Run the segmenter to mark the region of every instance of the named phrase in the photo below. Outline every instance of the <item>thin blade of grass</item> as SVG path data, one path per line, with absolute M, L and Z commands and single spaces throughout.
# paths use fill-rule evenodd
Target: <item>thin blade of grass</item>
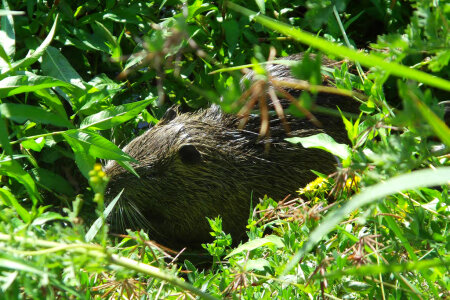
M 24 68 L 36 62 L 44 53 L 47 48 L 50 44 L 53 39 L 53 37 L 55 33 L 58 22 L 58 15 L 57 15 L 54 22 L 52 27 L 49 33 L 40 46 L 32 53 L 23 59 L 13 63 L 11 69 L 6 73 L 9 73 L 19 68 Z
M 106 208 L 103 213 L 103 218 L 99 217 L 92 225 L 89 229 L 85 236 L 86 243 L 87 242 L 91 242 L 98 232 L 104 223 L 103 222 L 109 215 L 113 209 L 120 198 L 124 190 L 122 188 L 122 191 L 110 202 Z
M 378 67 L 392 74 L 403 78 L 410 79 L 445 90 L 450 91 L 450 82 L 446 80 L 415 69 L 410 68 L 393 62 L 388 62 L 381 58 L 375 55 L 362 53 L 346 47 L 333 43 L 304 31 L 262 15 L 256 13 L 234 3 L 228 2 L 227 4 L 229 8 L 241 13 L 251 18 L 270 29 L 274 30 L 310 46 L 318 49 L 325 53 L 348 59 L 359 63 L 367 67 Z

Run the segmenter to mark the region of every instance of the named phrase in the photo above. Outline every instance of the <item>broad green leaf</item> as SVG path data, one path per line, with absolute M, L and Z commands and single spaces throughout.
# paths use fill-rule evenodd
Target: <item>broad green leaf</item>
M 32 92 L 37 91 L 43 89 L 57 87 L 65 87 L 69 89 L 73 89 L 75 87 L 70 84 L 51 77 L 41 76 L 26 72 L 26 75 L 20 75 L 10 76 L 1 80 L 0 81 L 0 97 L 6 97 L 22 93 Z
M 199 2 L 202 4 L 199 6 L 194 7 L 196 8 L 191 9 L 191 7 L 187 8 L 189 9 L 188 18 L 190 20 L 198 15 L 204 14 L 205 12 L 214 11 L 218 11 L 218 7 L 212 4 L 204 3 Z
M 303 43 L 320 50 L 325 53 L 358 62 L 362 65 L 368 67 L 379 67 L 393 75 L 403 78 L 415 80 L 422 83 L 445 90 L 450 91 L 450 81 L 432 75 L 394 62 L 389 62 L 377 56 L 360 52 L 347 47 L 330 42 L 322 38 L 289 25 L 262 15 L 261 15 L 229 1 L 227 4 L 229 8 L 250 17 L 257 22 L 268 28 L 281 33 Z
M 284 269 L 283 274 L 286 274 L 296 266 L 301 258 L 307 253 L 326 235 L 331 231 L 346 217 L 353 211 L 365 205 L 367 205 L 392 194 L 421 187 L 425 187 L 450 183 L 450 167 L 439 167 L 441 168 L 420 170 L 394 177 L 386 181 L 369 187 L 363 190 L 358 194 L 353 197 L 339 208 L 331 212 L 324 218 L 322 222 L 310 235 L 309 239 L 304 245 L 291 259 Z
M 30 120 L 37 123 L 48 124 L 60 127 L 73 128 L 73 125 L 66 119 L 61 116 L 51 112 L 49 112 L 40 107 L 23 104 L 8 103 L 0 104 L 0 114 L 5 118 L 7 118 L 19 123 L 22 123 L 26 121 Z
M 235 20 L 226 20 L 228 21 L 224 21 L 223 25 L 225 32 L 225 37 L 228 44 L 229 53 L 233 53 L 234 49 L 236 49 L 238 41 L 240 31 L 239 30 L 239 25 L 237 21 Z
M 52 277 L 56 276 L 52 273 L 46 272 L 34 266 L 29 262 L 27 261 L 23 261 L 11 255 L 9 255 L 5 253 L 0 256 L 0 266 L 3 268 L 12 270 L 17 271 L 26 272 L 44 277 L 50 276 Z
M 37 190 L 35 183 L 30 175 L 25 171 L 21 165 L 14 160 L 2 160 L 0 163 L 0 174 L 6 175 L 13 178 L 17 181 L 24 186 L 33 202 L 34 206 L 41 198 Z
M 276 246 L 278 248 L 284 247 L 283 239 L 278 236 L 272 235 L 270 235 L 263 238 L 259 238 L 254 240 L 249 241 L 241 245 L 235 249 L 225 257 L 226 259 L 232 256 L 242 252 L 245 251 L 250 251 L 260 247 L 262 247 L 269 244 L 272 245 Z
M 63 104 L 60 99 L 54 94 L 52 90 L 44 89 L 40 89 L 42 90 L 35 91 L 34 94 L 44 102 L 46 106 L 47 106 L 54 112 L 66 119 L 67 119 L 67 115 L 64 107 Z
M 96 161 L 94 157 L 89 154 L 89 144 L 84 143 L 76 139 L 66 135 L 63 135 L 65 139 L 71 147 L 75 157 L 75 161 L 79 169 L 85 178 L 89 179 L 89 173 L 93 168 Z
M 92 86 L 99 90 L 106 89 L 110 90 L 117 91 L 123 88 L 123 86 L 127 84 L 125 82 L 119 83 L 121 82 L 117 82 L 110 78 L 105 74 L 98 74 L 98 75 L 91 79 L 88 83 L 88 85 Z
M 82 122 L 80 126 L 81 129 L 85 129 L 88 128 L 98 130 L 103 130 L 111 128 L 117 125 L 127 121 L 133 118 L 141 112 L 142 110 L 156 99 L 156 98 L 149 99 L 127 104 L 122 105 L 107 109 L 100 112 L 96 114 L 86 117 Z
M 117 41 L 116 37 L 114 37 L 108 29 L 101 23 L 95 20 L 95 24 L 99 27 L 97 27 L 98 29 L 106 39 L 107 40 L 107 44 L 111 51 L 110 52 L 111 56 L 114 61 L 119 61 L 122 55 L 122 52 L 119 44 Z
M 132 68 L 134 66 L 138 65 L 141 61 L 145 59 L 146 56 L 141 53 L 131 54 L 130 56 L 127 60 L 125 64 L 124 69 L 125 70 Z
M 447 147 L 450 147 L 450 130 L 446 123 L 437 116 L 417 95 L 414 91 L 419 89 L 409 86 L 399 81 L 399 89 L 401 97 L 406 101 L 412 102 L 415 110 L 426 120 L 433 130 L 436 135 L 444 142 Z
M 259 9 L 260 13 L 265 14 L 265 1 L 263 0 L 255 0 L 256 3 Z
M 11 60 L 8 56 L 0 43 L 0 72 L 1 72 L 3 68 L 9 69 L 11 67 L 10 62 L 11 64 Z
M 68 36 L 68 39 L 79 48 L 80 48 L 86 51 L 98 51 L 103 52 L 109 54 L 110 50 L 107 45 L 105 37 L 97 31 L 92 33 L 84 29 L 79 28 L 74 32 L 77 34 L 73 37 Z
M 48 222 L 56 220 L 67 220 L 68 222 L 68 217 L 64 217 L 59 214 L 60 213 L 52 212 L 45 212 L 41 214 L 38 217 L 33 220 L 32 225 L 35 226 L 40 226 Z
M 187 21 L 190 21 L 194 19 L 197 15 L 202 14 L 209 11 L 218 11 L 217 6 L 210 4 L 204 2 L 206 1 L 201 1 L 197 0 L 192 2 L 192 4 L 188 5 L 187 15 L 184 15 L 184 13 L 179 13 L 173 17 L 178 18 L 185 17 Z
M 92 225 L 87 233 L 86 232 L 85 238 L 86 242 L 88 242 L 92 241 L 102 226 L 103 224 L 103 219 L 106 219 L 109 215 L 113 209 L 120 198 L 120 197 L 123 192 L 123 189 L 108 205 L 104 211 L 103 214 L 103 218 L 98 218 Z
M 4 63 L 0 61 L 0 66 L 5 66 L 10 64 L 10 59 L 14 56 L 15 52 L 15 39 L 14 22 L 12 14 L 8 14 L 1 17 L 0 35 L 1 47 L 2 51 L 0 51 L 1 57 L 4 61 Z M 9 5 L 6 0 L 2 0 L 3 8 L 9 12 Z
M 429 69 L 434 72 L 438 72 L 445 68 L 448 68 L 450 61 L 450 53 L 449 49 L 444 49 L 436 51 L 436 56 L 432 57 L 430 62 L 428 66 Z
M 21 145 L 26 149 L 30 149 L 37 152 L 40 152 L 45 145 L 45 141 L 44 137 L 40 137 L 36 139 L 28 139 L 21 142 Z
M 300 143 L 304 148 L 316 148 L 324 150 L 345 160 L 350 154 L 350 151 L 348 146 L 344 144 L 340 144 L 335 141 L 332 137 L 324 133 L 319 133 L 319 134 L 306 137 L 298 137 L 286 138 L 286 140 L 294 144 Z
M 245 263 L 244 268 L 247 271 L 251 271 L 255 270 L 259 271 L 263 271 L 267 268 L 270 268 L 270 264 L 267 259 L 259 258 L 255 260 L 249 260 Z
M 7 206 L 14 207 L 14 208 L 25 223 L 28 223 L 31 219 L 31 217 L 27 209 L 23 208 L 11 192 L 3 188 L 0 188 L 0 197 Z
M 76 299 L 80 299 L 84 298 L 79 292 L 63 283 L 58 281 L 54 273 L 50 272 L 45 268 L 42 270 L 43 266 L 39 264 L 39 267 L 34 266 L 31 262 L 27 260 L 23 260 L 19 258 L 15 257 L 9 253 L 4 254 L 0 253 L 0 266 L 4 269 L 9 269 L 16 272 L 24 272 L 37 275 L 41 277 L 41 284 L 48 281 L 50 282 L 49 286 L 53 286 L 60 290 L 65 291 L 73 295 Z M 36 276 L 32 276 L 28 278 L 35 277 Z
M 130 162 L 126 161 L 117 161 L 118 164 L 125 169 L 137 177 L 140 178 L 139 174 L 137 173 L 131 165 Z
M 71 65 L 67 59 L 63 56 L 59 50 L 51 46 L 50 46 L 45 49 L 42 59 L 41 67 L 44 74 L 58 79 L 64 82 L 69 83 L 82 89 L 85 89 L 82 78 L 77 72 Z
M 9 72 L 13 70 L 21 68 L 25 68 L 36 62 L 44 53 L 44 52 L 51 42 L 55 33 L 58 22 L 58 15 L 57 15 L 54 22 L 52 27 L 49 33 L 40 46 L 33 52 L 28 54 L 25 58 L 20 60 L 13 63 L 11 68 Z
M 12 148 L 8 137 L 8 133 L 7 128 L 5 123 L 7 120 L 3 118 L 3 117 L 0 112 L 0 147 L 7 153 L 5 154 L 12 155 L 13 153 Z
M 405 248 L 409 255 L 411 259 L 415 261 L 417 260 L 417 256 L 414 251 L 413 247 L 408 241 L 408 240 L 403 233 L 402 229 L 398 226 L 394 219 L 390 216 L 390 212 L 384 204 L 380 203 L 379 206 L 380 210 L 387 215 L 383 217 L 385 218 L 387 225 L 388 223 L 387 227 L 394 232 L 395 236 L 401 241 L 403 247 Z
M 126 83 L 118 84 L 105 76 L 107 75 L 102 74 L 89 81 L 87 85 L 88 87 L 92 86 L 92 88 L 89 88 L 88 92 L 81 96 L 78 101 L 81 105 L 77 112 L 78 113 L 82 112 L 86 115 L 91 115 L 94 108 L 94 112 L 98 112 L 100 107 L 107 107 L 111 104 L 111 100 L 119 91 L 123 91 L 122 87 Z
M 59 175 L 48 170 L 43 168 L 35 168 L 31 170 L 34 177 L 39 184 L 57 193 L 64 194 L 70 196 L 74 196 L 75 192 L 69 182 L 65 179 Z
M 131 6 L 127 7 L 123 6 L 121 8 L 117 7 L 113 9 L 108 10 L 102 17 L 99 21 L 106 19 L 112 20 L 116 22 L 123 23 L 129 23 L 139 25 L 140 27 L 144 27 L 147 26 L 146 22 L 142 20 L 144 19 L 140 16 L 143 12 L 140 10 L 135 6 Z
M 130 161 L 137 162 L 136 160 L 124 152 L 114 144 L 105 138 L 96 133 L 86 130 L 69 130 L 65 132 L 64 131 L 63 136 L 78 140 L 80 142 L 84 145 L 88 147 L 89 154 L 94 157 L 111 160 Z
M 359 130 L 358 129 L 360 118 L 357 119 L 354 124 L 349 120 L 348 120 L 339 108 L 338 108 L 346 130 L 350 141 L 353 143 L 355 143 L 357 139 Z M 361 114 L 360 117 L 362 116 Z

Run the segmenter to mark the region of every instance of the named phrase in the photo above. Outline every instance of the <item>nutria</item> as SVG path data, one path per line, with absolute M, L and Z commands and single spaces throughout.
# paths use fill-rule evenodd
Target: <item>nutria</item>
M 255 205 L 261 197 L 267 194 L 278 201 L 317 177 L 311 170 L 328 174 L 336 170 L 336 159 L 327 152 L 317 149 L 306 149 L 299 145 L 295 145 L 285 141 L 286 133 L 279 119 L 272 118 L 270 122 L 270 137 L 265 139 L 259 137 L 260 118 L 256 115 L 250 117 L 245 129 L 238 129 L 239 118 L 234 115 L 225 114 L 217 105 L 194 113 L 179 113 L 176 108 L 170 109 L 158 124 L 130 142 L 123 150 L 141 163 L 132 165 L 140 176 L 140 179 L 126 171 L 113 161 L 106 165 L 105 170 L 110 178 L 108 196 L 115 196 L 120 190 L 125 189 L 114 216 L 110 219 L 113 231 L 121 228 L 144 229 L 148 231 L 151 238 L 171 247 L 196 246 L 211 239 L 211 230 L 206 218 L 223 217 L 223 231 L 231 234 L 234 240 L 239 240 L 245 232 L 245 228 L 250 212 L 251 204 Z M 346 132 L 339 118 L 316 114 L 323 126 L 322 130 L 308 120 L 287 116 L 291 131 L 290 136 L 307 136 L 325 132 L 341 142 L 346 141 Z M 318 102 L 335 103 L 342 100 L 342 96 L 318 94 Z M 270 142 L 269 153 L 266 145 Z

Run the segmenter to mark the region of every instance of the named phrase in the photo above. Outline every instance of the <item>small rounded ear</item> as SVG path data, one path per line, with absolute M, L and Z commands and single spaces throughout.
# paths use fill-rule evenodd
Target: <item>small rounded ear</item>
M 160 120 L 159 124 L 166 124 L 173 120 L 174 119 L 178 116 L 178 107 L 174 106 L 173 106 L 168 109 Z
M 201 162 L 202 157 L 201 154 L 195 146 L 190 144 L 185 144 L 180 147 L 178 151 L 180 157 L 183 163 L 190 164 L 195 164 Z

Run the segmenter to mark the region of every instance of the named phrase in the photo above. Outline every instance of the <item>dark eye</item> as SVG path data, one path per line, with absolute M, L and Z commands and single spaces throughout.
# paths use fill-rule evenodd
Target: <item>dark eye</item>
M 180 147 L 178 151 L 180 157 L 183 163 L 188 164 L 195 164 L 201 162 L 202 157 L 201 154 L 195 146 L 190 144 L 185 144 Z

